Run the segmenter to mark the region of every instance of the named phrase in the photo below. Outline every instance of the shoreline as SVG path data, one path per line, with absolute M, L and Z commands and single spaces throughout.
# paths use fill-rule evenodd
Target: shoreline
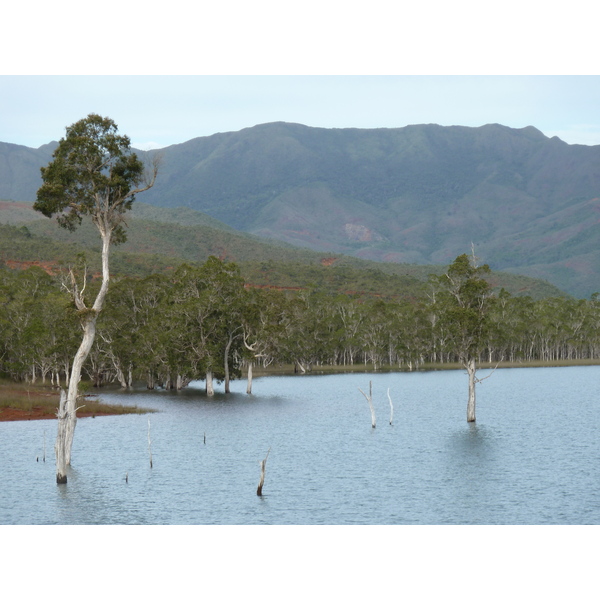
M 0 422 L 7 422 L 57 419 L 58 391 L 51 391 L 41 386 L 32 388 L 24 385 L 0 380 L 0 396 L 7 395 L 20 398 L 22 407 L 12 405 L 0 406 Z M 463 366 L 456 363 L 423 364 L 420 368 L 411 369 L 386 366 L 375 370 L 371 365 L 336 366 L 322 365 L 314 366 L 304 374 L 311 375 L 351 373 L 364 373 L 379 374 L 397 372 L 403 373 L 448 370 L 464 370 Z M 85 405 L 78 412 L 77 417 L 82 418 L 147 413 L 154 411 L 151 409 L 104 404 L 97 400 L 91 400 L 88 394 Z M 480 363 L 478 369 L 565 367 L 574 366 L 600 366 L 600 360 L 565 360 L 559 361 L 503 362 L 498 364 Z M 286 365 L 281 367 L 262 369 L 254 367 L 253 378 L 269 376 L 286 375 L 292 376 L 297 375 L 301 377 L 303 373 L 295 372 L 293 366 Z M 245 379 L 245 371 L 240 379 Z M 24 397 L 28 399 L 24 405 Z
M 46 386 L 40 385 L 35 386 L 0 380 L 0 422 L 7 422 L 57 419 L 57 414 L 59 402 L 59 392 Z M 104 403 L 97 399 L 91 399 L 98 395 L 89 393 L 85 398 L 85 404 L 77 409 L 77 418 L 81 418 L 119 415 L 124 414 L 138 414 L 154 412 L 154 409 L 146 409 L 135 406 L 113 405 Z
M 36 420 L 57 420 L 57 414 L 50 412 L 44 407 L 40 406 L 35 406 L 31 409 L 5 408 L 0 408 L 0 422 L 10 422 Z M 126 413 L 114 411 L 116 412 L 113 412 L 79 413 L 76 418 L 94 418 L 97 416 L 105 416 L 122 414 L 126 414 Z

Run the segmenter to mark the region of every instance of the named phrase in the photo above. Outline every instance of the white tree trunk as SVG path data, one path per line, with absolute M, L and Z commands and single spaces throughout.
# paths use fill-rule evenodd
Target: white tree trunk
M 67 477 L 66 473 L 67 469 L 65 445 L 66 447 L 69 426 L 67 422 L 69 417 L 66 407 L 67 395 L 64 389 L 61 389 L 59 407 L 57 415 L 58 419 L 58 432 L 55 447 L 57 475 L 57 484 L 67 483 Z
M 228 341 L 225 348 L 224 355 L 224 376 L 225 376 L 224 380 L 225 390 L 224 388 L 225 393 L 230 393 L 230 384 L 229 361 L 229 353 L 233 340 L 233 336 L 230 334 Z
M 269 448 L 269 449 L 266 456 L 264 460 L 262 460 L 260 464 L 261 468 L 261 474 L 257 490 L 257 494 L 258 496 L 262 496 L 262 489 L 264 484 L 265 474 L 266 462 L 271 448 Z
M 207 396 L 214 396 L 213 376 L 212 371 L 207 371 L 206 376 L 206 392 Z
M 249 361 L 248 365 L 247 382 L 247 386 L 246 393 L 248 394 L 252 394 L 252 389 L 253 367 L 253 362 Z
M 75 428 L 77 421 L 76 411 L 77 405 L 77 399 L 79 395 L 79 385 L 83 365 L 91 349 L 95 337 L 96 321 L 97 317 L 95 315 L 89 317 L 84 326 L 84 332 L 82 341 L 73 361 L 70 380 L 68 388 L 65 408 L 67 413 L 65 418 L 66 432 L 66 436 L 64 448 L 65 456 L 65 461 L 67 465 L 71 465 L 71 452 Z
M 70 379 L 70 364 L 68 360 L 67 360 L 64 365 L 65 377 L 65 384 L 68 388 L 69 385 Z
M 115 366 L 116 370 L 117 379 L 119 382 L 122 389 L 127 389 L 128 387 L 125 375 L 122 370 L 119 366 Z
M 371 414 L 372 425 L 372 429 L 376 427 L 376 419 L 374 407 L 372 401 L 372 381 L 370 381 L 369 392 L 369 396 L 367 396 L 359 387 L 359 391 L 363 394 L 367 401 L 368 402 Z
M 466 367 L 469 379 L 469 393 L 467 409 L 467 422 L 475 422 L 476 420 L 475 414 L 476 404 L 476 398 L 475 387 L 476 383 L 475 378 L 476 370 L 475 359 L 471 358 L 466 362 Z
M 181 390 L 188 385 L 189 381 L 190 380 L 186 377 L 182 376 L 181 374 L 177 374 L 176 383 L 176 388 L 178 391 Z
M 71 453 L 77 417 L 76 418 L 77 401 L 82 368 L 94 342 L 96 330 L 96 322 L 108 289 L 109 277 L 108 261 L 111 233 L 100 230 L 103 244 L 102 255 L 102 262 L 103 280 L 92 309 L 88 309 L 85 304 L 83 292 L 85 288 L 85 282 L 81 292 L 77 287 L 74 276 L 72 275 L 74 301 L 78 310 L 88 313 L 83 317 L 83 337 L 73 361 L 66 397 L 64 401 L 61 394 L 61 406 L 59 406 L 57 439 L 55 449 L 57 457 L 57 484 L 67 483 L 66 467 L 71 464 Z

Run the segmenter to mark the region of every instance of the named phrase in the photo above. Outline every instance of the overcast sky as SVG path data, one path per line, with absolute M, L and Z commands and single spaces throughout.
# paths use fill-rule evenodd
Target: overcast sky
M 67 126 L 93 112 L 112 118 L 135 147 L 146 149 L 185 142 L 190 139 L 276 121 L 294 122 L 317 127 L 389 128 L 422 123 L 473 126 L 496 123 L 518 128 L 532 125 L 550 137 L 555 135 L 570 143 L 600 145 L 600 84 L 596 24 L 588 0 L 573 0 L 558 11 L 527 0 L 505 0 L 500 7 L 467 0 L 452 3 L 430 0 L 411 7 L 383 0 L 370 0 L 369 5 L 327 0 L 306 0 L 300 5 L 272 0 L 224 0 L 209 6 L 174 0 L 158 8 L 132 0 L 104 0 L 99 14 L 97 6 L 66 0 L 37 5 L 35 12 L 27 2 L 6 5 L 0 39 L 0 141 L 36 147 L 62 137 Z
M 64 136 L 65 127 L 92 112 L 111 117 L 137 148 L 161 147 L 220 132 L 233 131 L 267 122 L 284 121 L 326 128 L 390 128 L 423 123 L 472 126 L 497 123 L 517 128 L 533 125 L 549 137 L 556 136 L 571 144 L 600 144 L 600 76 L 122 76 L 47 76 L 0 76 L 0 141 L 36 147 Z

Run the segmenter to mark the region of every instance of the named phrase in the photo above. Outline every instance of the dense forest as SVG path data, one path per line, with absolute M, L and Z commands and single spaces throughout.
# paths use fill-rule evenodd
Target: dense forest
M 362 366 L 371 369 L 420 369 L 429 365 L 460 362 L 460 341 L 456 335 L 451 297 L 443 287 L 443 275 L 433 275 L 419 296 L 387 296 L 342 294 L 313 287 L 297 290 L 268 289 L 248 284 L 236 264 L 210 257 L 203 265 L 183 264 L 173 270 L 144 277 L 123 276 L 114 280 L 99 320 L 96 340 L 84 368 L 91 383 L 96 386 L 118 381 L 124 389 L 141 380 L 149 387 L 182 388 L 192 380 L 205 380 L 210 394 L 213 380 L 226 382 L 247 372 L 253 366 L 293 365 L 299 373 L 325 366 Z M 79 315 L 68 292 L 66 270 L 52 276 L 38 266 L 19 271 L 0 267 L 0 372 L 16 380 L 63 384 L 69 376 L 70 364 L 81 337 Z M 560 297 L 535 299 L 489 288 L 486 292 L 486 315 L 479 333 L 477 360 L 484 363 L 574 360 L 596 360 L 600 358 L 600 300 L 596 294 L 589 300 Z M 92 296 L 97 280 L 81 262 L 77 276 Z

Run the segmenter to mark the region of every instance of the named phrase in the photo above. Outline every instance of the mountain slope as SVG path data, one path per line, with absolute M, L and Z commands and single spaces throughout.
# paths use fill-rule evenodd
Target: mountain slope
M 162 169 L 155 187 L 143 195 L 144 202 L 163 207 L 187 207 L 200 211 L 235 229 L 322 252 L 344 254 L 375 261 L 443 265 L 475 244 L 478 255 L 494 269 L 540 276 L 582 298 L 600 289 L 600 255 L 594 247 L 600 233 L 600 147 L 569 145 L 556 138 L 549 139 L 533 127 L 514 129 L 494 124 L 476 128 L 417 125 L 394 129 L 321 129 L 286 123 L 271 123 L 238 131 L 199 138 L 158 151 L 163 155 Z M 36 185 L 10 184 L 0 198 L 32 201 L 39 178 L 39 166 Z
M 165 206 L 183 205 L 195 208 L 241 230 L 316 250 L 346 254 L 376 261 L 425 264 L 446 264 L 475 243 L 478 255 L 494 268 L 543 277 L 581 297 L 600 290 L 600 255 L 593 247 L 600 234 L 600 214 L 596 208 L 600 192 L 600 147 L 571 146 L 555 138 L 549 139 L 533 127 L 515 130 L 497 124 L 476 128 L 423 125 L 387 130 L 329 130 L 275 122 L 232 133 L 201 138 L 164 150 L 165 177 L 143 200 Z
M 115 275 L 143 276 L 172 269 L 183 262 L 204 262 L 211 254 L 238 263 L 247 281 L 253 285 L 291 289 L 318 287 L 324 291 L 387 297 L 420 297 L 427 292 L 426 282 L 430 273 L 440 274 L 445 267 L 373 262 L 342 255 L 335 255 L 297 248 L 281 242 L 270 243 L 266 240 L 235 231 L 191 209 L 162 209 L 137 202 L 128 220 L 128 241 L 111 252 L 111 269 Z M 61 264 L 71 264 L 79 253 L 85 252 L 87 260 L 94 271 L 100 268 L 100 247 L 98 234 L 93 225 L 86 221 L 73 233 L 60 228 L 53 219 L 40 218 L 28 203 L 0 203 L 0 244 L 0 262 L 14 268 L 37 264 L 51 271 Z M 566 295 L 562 291 L 546 282 L 521 275 L 495 272 L 489 282 L 496 288 L 503 287 L 515 296 L 528 295 L 535 299 Z

